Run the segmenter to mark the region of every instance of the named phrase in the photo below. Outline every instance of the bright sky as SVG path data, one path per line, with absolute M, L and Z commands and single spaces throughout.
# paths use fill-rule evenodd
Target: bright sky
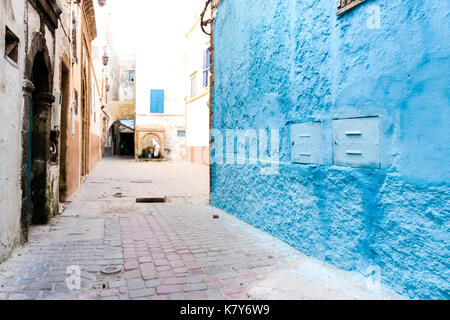
M 150 41 L 163 38 L 167 39 L 173 37 L 184 36 L 197 18 L 204 5 L 205 0 L 107 0 L 105 7 L 98 9 L 103 10 L 109 13 L 111 23 L 110 27 L 113 35 L 117 52 L 133 52 L 137 44 L 142 41 Z

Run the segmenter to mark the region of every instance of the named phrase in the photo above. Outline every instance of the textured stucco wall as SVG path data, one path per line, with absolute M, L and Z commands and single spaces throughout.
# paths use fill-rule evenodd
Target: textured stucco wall
M 0 118 L 0 182 L 1 186 L 0 191 L 0 262 L 7 258 L 13 249 L 20 241 L 20 207 L 21 197 L 20 174 L 21 148 L 21 133 L 23 104 L 22 85 L 22 78 L 24 67 L 24 57 L 23 53 L 25 46 L 23 19 L 24 7 L 23 2 L 9 1 L 1 1 L 0 6 Z M 5 57 L 5 25 L 20 39 L 19 50 L 19 60 L 16 65 Z
M 226 210 L 285 241 L 305 253 L 342 268 L 367 274 L 368 266 L 380 267 L 382 281 L 399 293 L 412 298 L 450 298 L 449 261 L 450 168 L 447 164 L 450 153 L 449 122 L 449 3 L 441 1 L 396 0 L 390 1 L 368 1 L 340 17 L 336 17 L 336 0 L 269 0 L 253 2 L 233 0 L 222 0 L 215 23 L 215 84 L 213 102 L 214 128 L 221 129 L 271 128 L 280 130 L 280 169 L 278 175 L 261 175 L 260 165 L 212 165 L 212 204 Z M 381 139 L 381 170 L 347 168 L 333 165 L 332 119 L 379 115 Z M 310 121 L 323 121 L 323 142 L 322 166 L 309 166 L 291 163 L 290 125 Z M 380 28 L 372 28 L 372 4 L 380 9 Z

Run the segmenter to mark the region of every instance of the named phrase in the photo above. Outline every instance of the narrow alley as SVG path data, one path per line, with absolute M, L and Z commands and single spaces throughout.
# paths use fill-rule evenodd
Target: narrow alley
M 200 165 L 180 163 L 155 163 L 150 166 L 124 158 L 110 158 L 102 161 L 97 169 L 83 186 L 81 191 L 67 206 L 61 216 L 56 217 L 46 226 L 36 226 L 31 229 L 29 242 L 5 263 L 0 265 L 0 299 L 23 300 L 83 299 L 122 300 L 135 299 L 215 300 L 268 299 L 326 299 L 338 297 L 342 299 L 385 299 L 398 297 L 391 292 L 368 290 L 365 279 L 354 274 L 343 272 L 307 257 L 280 241 L 207 204 L 208 200 L 208 168 Z M 166 196 L 168 202 L 156 204 L 136 204 L 136 198 Z M 77 267 L 80 271 L 80 288 L 68 289 L 77 285 Z
M 251 315 L 258 311 L 249 308 L 267 303 L 266 315 L 277 318 L 268 307 L 287 300 L 296 312 L 298 300 L 450 300 L 450 132 L 450 95 L 450 9 L 448 2 L 405 0 L 275 0 L 253 1 L 231 0 L 0 0 L 0 300 L 168 300 L 177 316 L 196 315 L 214 301 L 235 301 Z M 181 309 L 194 303 L 183 300 L 198 301 L 198 309 Z

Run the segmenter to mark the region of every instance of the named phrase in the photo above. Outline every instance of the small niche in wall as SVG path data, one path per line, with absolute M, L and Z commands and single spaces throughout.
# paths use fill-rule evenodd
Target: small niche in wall
M 19 45 L 19 38 L 7 27 L 6 26 L 5 39 L 5 56 L 7 57 L 15 63 L 19 62 L 18 61 Z

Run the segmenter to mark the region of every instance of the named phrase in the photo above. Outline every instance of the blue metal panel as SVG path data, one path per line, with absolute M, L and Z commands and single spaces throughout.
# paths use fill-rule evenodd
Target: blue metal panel
M 380 125 L 378 117 L 366 117 L 368 118 L 345 119 L 333 121 L 333 140 L 334 164 L 341 166 L 347 166 L 365 168 L 379 169 L 381 165 L 380 158 Z
M 308 123 L 296 124 L 291 126 L 291 161 L 295 163 L 306 164 L 321 164 L 322 160 L 322 122 L 310 122 Z

